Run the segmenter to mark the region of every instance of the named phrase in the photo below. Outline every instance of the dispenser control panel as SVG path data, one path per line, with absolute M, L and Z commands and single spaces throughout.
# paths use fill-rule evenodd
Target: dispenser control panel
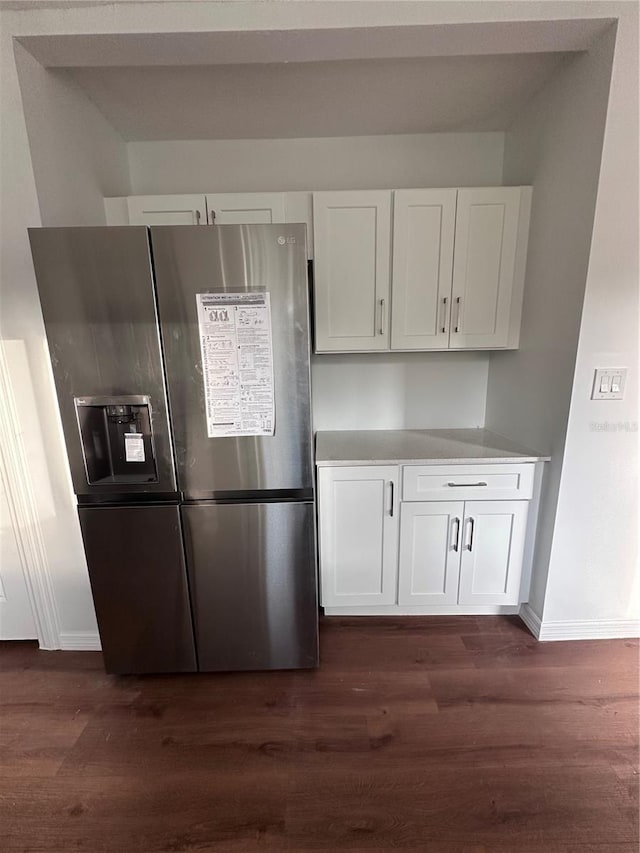
M 74 398 L 87 478 L 89 485 L 116 484 L 120 485 L 158 482 L 154 449 L 150 400 L 147 395 L 116 397 L 88 397 Z

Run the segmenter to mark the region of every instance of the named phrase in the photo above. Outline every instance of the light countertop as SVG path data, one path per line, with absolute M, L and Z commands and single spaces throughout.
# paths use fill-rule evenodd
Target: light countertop
M 469 464 L 487 462 L 501 463 L 546 461 L 550 458 L 516 444 L 491 431 L 479 428 L 474 429 L 331 431 L 320 431 L 316 433 L 316 466 L 352 466 L 378 464 Z

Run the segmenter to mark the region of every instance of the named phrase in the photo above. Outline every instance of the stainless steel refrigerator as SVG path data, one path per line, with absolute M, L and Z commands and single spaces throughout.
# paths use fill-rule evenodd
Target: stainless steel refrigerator
M 318 665 L 317 589 L 309 363 L 309 309 L 304 225 L 97 227 L 31 229 L 29 235 L 107 672 L 126 673 L 304 668 Z

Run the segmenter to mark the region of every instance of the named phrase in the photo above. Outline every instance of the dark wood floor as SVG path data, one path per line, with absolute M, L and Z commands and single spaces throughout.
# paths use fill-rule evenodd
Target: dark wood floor
M 325 619 L 321 628 L 322 668 L 313 672 L 123 678 L 104 675 L 99 653 L 38 652 L 32 643 L 0 645 L 0 850 L 7 851 L 150 853 L 154 851 L 359 851 L 400 850 L 424 853 L 618 853 L 638 851 L 638 642 L 630 640 L 538 644 L 516 618 Z

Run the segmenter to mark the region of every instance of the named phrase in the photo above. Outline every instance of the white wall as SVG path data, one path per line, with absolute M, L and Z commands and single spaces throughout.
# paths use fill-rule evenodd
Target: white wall
M 534 186 L 520 344 L 518 352 L 492 354 L 490 362 L 487 402 L 487 426 L 553 457 L 546 467 L 530 605 L 538 615 L 542 615 L 546 584 L 546 575 L 553 536 L 557 501 L 592 229 L 606 111 L 614 33 L 596 51 L 579 56 L 529 103 L 506 136 L 504 172 L 505 182 L 520 181 Z
M 462 428 L 484 426 L 488 355 L 479 353 L 387 353 L 314 356 L 312 360 L 312 385 L 314 430 L 373 429 Z
M 633 434 L 593 433 L 589 423 L 606 418 L 634 421 L 638 417 L 633 389 L 623 404 L 589 402 L 593 366 L 638 365 L 634 357 L 637 329 L 637 208 L 632 195 L 637 192 L 637 131 L 632 122 L 609 128 L 610 181 L 635 188 L 611 202 L 609 215 L 599 214 L 600 234 L 594 232 L 594 252 L 599 244 L 608 264 L 596 273 L 591 246 L 616 28 L 612 28 L 589 52 L 578 57 L 528 105 L 507 134 L 505 144 L 505 183 L 532 183 L 534 188 L 520 348 L 517 352 L 491 354 L 485 425 L 553 457 L 546 467 L 530 605 L 545 622 L 624 620 L 640 614 L 629 598 L 635 572 L 632 525 L 619 537 L 614 532 L 624 517 L 631 519 L 634 500 Z M 631 114 L 638 101 L 633 95 L 634 66 L 618 44 L 619 86 L 626 88 Z M 571 402 L 575 439 L 566 430 Z M 574 375 L 579 337 L 582 364 Z M 626 241 L 620 260 L 612 248 Z M 617 203 L 627 212 L 622 220 L 616 212 Z
M 126 144 L 73 80 L 59 71 L 44 69 L 20 44 L 15 44 L 15 51 L 23 105 L 41 215 L 43 225 L 52 226 L 105 224 L 103 197 L 129 194 L 130 186 Z
M 640 228 L 638 212 L 639 167 L 638 98 L 638 6 L 634 3 L 629 10 L 633 26 L 619 27 L 615 55 L 595 219 L 573 387 L 555 529 L 543 616 L 544 622 L 607 620 L 636 632 L 640 629 L 640 573 L 638 567 L 638 300 L 639 280 L 638 247 Z M 629 366 L 629 380 L 624 401 L 606 402 L 589 400 L 594 368 L 601 366 Z
M 96 636 L 96 625 L 75 505 L 68 470 L 40 307 L 25 229 L 42 225 L 104 224 L 103 194 L 128 193 L 129 186 L 125 144 L 86 98 L 57 75 L 49 74 L 17 44 L 15 61 L 9 32 L 2 32 L 0 98 L 2 104 L 1 145 L 2 212 L 0 301 L 2 306 L 0 332 L 16 414 L 14 427 L 24 451 L 19 481 L 12 484 L 13 490 L 29 491 L 35 504 L 36 523 L 16 532 L 30 542 L 45 574 L 51 578 L 56 611 L 53 615 L 54 630 L 72 643 L 79 638 Z M 18 86 L 18 68 L 23 91 Z
M 303 139 L 260 139 L 164 142 L 129 142 L 128 147 L 132 191 L 137 194 L 290 190 L 312 190 L 501 185 L 504 133 L 444 133 L 425 134 Z

